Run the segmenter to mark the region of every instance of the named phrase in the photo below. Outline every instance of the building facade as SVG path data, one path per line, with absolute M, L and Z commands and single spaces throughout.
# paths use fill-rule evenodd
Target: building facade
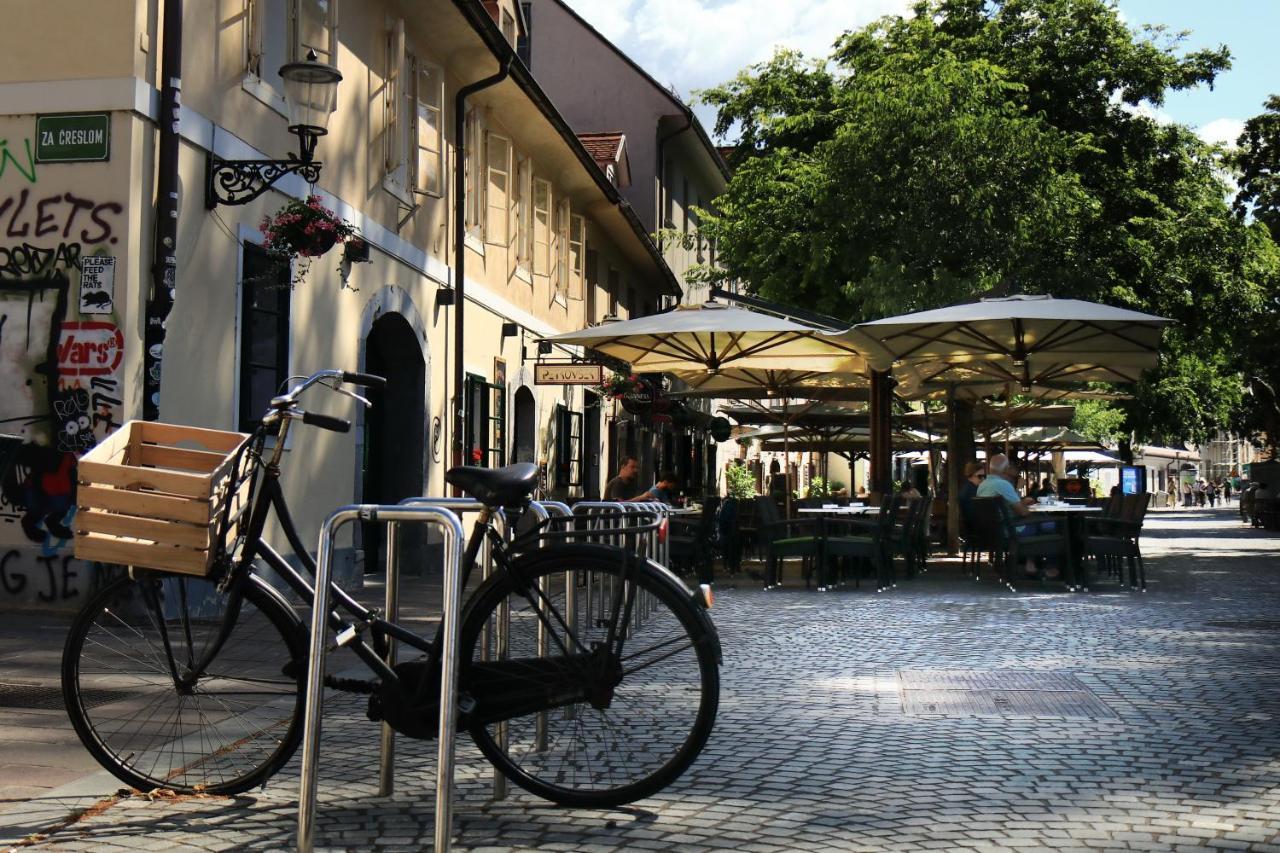
M 176 0 L 19 0 L 11 5 L 0 65 L 0 228 L 0 433 L 4 434 L 0 536 L 6 604 L 74 602 L 92 586 L 92 572 L 71 558 L 76 458 L 125 421 L 143 416 L 143 373 L 160 369 L 160 419 L 233 431 L 248 428 L 285 378 L 331 367 L 385 374 L 390 384 L 367 413 L 343 397 L 312 397 L 309 407 L 356 420 L 354 436 L 299 429 L 287 449 L 285 487 L 307 543 L 329 509 L 350 501 L 391 502 L 412 494 L 444 494 L 443 472 L 456 461 L 490 466 L 523 459 L 541 465 L 545 493 L 564 498 L 593 493 L 603 479 L 601 402 L 581 387 L 535 385 L 537 338 L 586 325 L 589 305 L 609 302 L 609 291 L 637 294 L 612 310 L 623 315 L 676 298 L 679 285 L 644 226 L 514 54 L 524 20 L 513 0 L 379 0 L 225 0 L 183 3 L 175 296 L 163 347 L 143 357 L 156 211 L 163 15 Z M 247 205 L 205 205 L 209 160 L 281 160 L 299 144 L 288 130 L 279 67 L 310 52 L 342 72 L 337 107 L 314 155 L 324 166 L 315 187 L 290 174 Z M 341 251 L 283 263 L 264 248 L 260 224 L 289 201 L 312 197 L 360 230 L 369 258 Z M 465 300 L 456 305 L 453 206 L 464 189 Z M 465 422 L 457 418 L 453 329 L 459 306 L 464 312 Z M 505 80 L 470 96 L 460 117 L 454 106 L 458 89 L 507 67 Z M 457 122 L 466 128 L 462 187 L 454 179 Z M 365 549 L 360 531 L 344 551 L 348 572 L 357 570 Z M 67 151 L 38 135 L 42 129 L 70 135 Z

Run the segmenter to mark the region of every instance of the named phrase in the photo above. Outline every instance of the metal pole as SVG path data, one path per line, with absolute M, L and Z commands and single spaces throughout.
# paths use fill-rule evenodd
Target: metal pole
M 356 520 L 372 522 L 404 521 L 431 524 L 442 528 L 445 560 L 442 599 L 444 638 L 441 663 L 440 707 L 438 737 L 434 850 L 442 852 L 450 850 L 451 842 L 458 637 L 459 625 L 462 527 L 456 516 L 445 508 L 433 506 L 394 506 L 361 505 L 343 507 L 330 514 L 321 527 L 315 582 L 305 700 L 301 774 L 298 810 L 298 849 L 304 853 L 313 852 L 325 664 L 333 554 L 337 532 L 343 525 Z
M 385 593 L 385 618 L 394 624 L 398 619 L 399 584 L 398 571 L 398 541 L 399 523 L 391 522 L 387 525 L 385 545 L 386 549 Z M 380 745 L 379 796 L 388 797 L 394 793 L 394 729 L 388 724 L 384 722 L 382 726 Z M 387 636 L 388 647 L 385 661 L 389 667 L 395 667 L 397 652 L 397 640 L 392 636 Z

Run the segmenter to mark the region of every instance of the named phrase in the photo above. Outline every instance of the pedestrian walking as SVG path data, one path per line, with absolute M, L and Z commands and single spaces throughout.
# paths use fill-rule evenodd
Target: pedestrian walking
M 1216 506 L 1218 494 L 1218 488 L 1216 482 L 1216 481 L 1211 480 L 1206 483 L 1205 490 L 1207 502 L 1211 508 Z
M 1193 494 L 1192 484 L 1188 481 L 1184 481 L 1181 486 L 1183 503 L 1184 507 L 1189 508 L 1192 506 Z

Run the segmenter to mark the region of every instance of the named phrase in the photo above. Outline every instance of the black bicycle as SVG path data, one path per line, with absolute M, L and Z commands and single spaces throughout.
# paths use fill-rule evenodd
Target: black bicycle
M 581 540 L 575 519 L 522 523 L 537 476 L 536 466 L 521 464 L 498 469 L 453 468 L 444 479 L 484 504 L 464 553 L 464 590 L 487 540 L 495 570 L 467 597 L 461 619 L 458 718 L 488 760 L 512 781 L 537 795 L 568 806 L 609 807 L 648 797 L 674 781 L 698 755 L 710 734 L 718 707 L 720 647 L 705 591 L 692 592 L 668 570 L 624 547 Z M 314 576 L 315 563 L 297 533 L 279 484 L 282 449 L 294 421 L 346 433 L 350 422 L 300 409 L 299 397 L 317 385 L 366 401 L 339 384 L 382 385 L 380 377 L 331 370 L 314 374 L 271 402 L 270 410 L 245 445 L 252 497 L 242 535 L 227 540 L 207 580 L 135 569 L 100 590 L 76 617 L 65 645 L 61 680 L 69 717 L 85 746 L 106 769 L 134 788 L 234 794 L 264 783 L 293 755 L 302 734 L 308 631 L 294 607 L 258 570 L 268 566 L 307 607 L 315 600 L 308 578 L 261 537 L 273 513 L 299 565 Z M 326 678 L 326 687 L 369 694 L 368 715 L 413 738 L 436 737 L 442 628 L 427 639 L 386 620 L 333 584 L 329 620 L 341 646 L 353 652 L 372 673 L 369 679 Z M 384 662 L 392 639 L 418 651 L 416 658 L 391 666 Z M 496 529 L 500 510 L 508 530 L 531 528 L 509 540 Z

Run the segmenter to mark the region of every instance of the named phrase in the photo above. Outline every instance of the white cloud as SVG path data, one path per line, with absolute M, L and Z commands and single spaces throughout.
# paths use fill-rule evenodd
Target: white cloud
M 1206 143 L 1234 146 L 1237 140 L 1244 130 L 1244 122 L 1238 119 L 1224 117 L 1209 122 L 1196 129 L 1197 135 Z
M 792 48 L 814 58 L 828 55 L 837 36 L 888 14 L 907 14 L 912 0 L 565 0 L 570 6 L 661 83 L 672 86 L 688 102 L 693 91 L 722 83 L 750 64 L 767 60 L 778 47 Z M 697 110 L 701 120 L 710 128 L 714 114 L 704 107 Z

